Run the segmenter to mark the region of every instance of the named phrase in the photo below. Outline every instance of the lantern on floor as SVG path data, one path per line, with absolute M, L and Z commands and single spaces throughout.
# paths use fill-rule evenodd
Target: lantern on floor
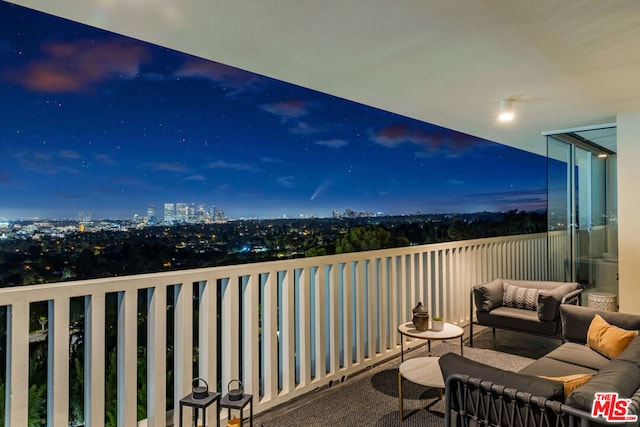
M 216 420 L 216 427 L 220 426 L 219 418 L 220 408 L 220 393 L 212 392 L 209 391 L 207 382 L 201 378 L 196 378 L 192 380 L 192 392 L 180 400 L 179 411 L 179 426 L 183 427 L 183 407 L 187 406 L 193 408 L 193 427 L 206 427 L 206 408 L 215 402 L 217 403 Z M 198 418 L 198 414 L 201 409 L 202 411 L 202 425 L 197 424 Z

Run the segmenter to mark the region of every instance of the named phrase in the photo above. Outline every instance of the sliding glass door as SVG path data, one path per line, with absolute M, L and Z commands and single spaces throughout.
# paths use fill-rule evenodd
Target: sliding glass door
M 588 132 L 571 131 L 547 136 L 548 168 L 548 220 L 549 242 L 549 271 L 551 280 L 577 281 L 584 287 L 592 287 L 600 290 L 617 293 L 617 217 L 615 167 L 616 158 L 614 150 L 599 145 L 587 139 Z

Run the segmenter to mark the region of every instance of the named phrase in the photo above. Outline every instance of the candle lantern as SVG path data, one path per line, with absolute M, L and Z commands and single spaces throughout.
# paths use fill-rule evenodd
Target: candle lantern
M 216 417 L 216 426 L 220 427 L 220 393 L 212 392 L 209 391 L 207 382 L 201 378 L 195 378 L 192 382 L 192 392 L 180 400 L 179 409 L 179 426 L 183 427 L 183 409 L 185 406 L 193 408 L 193 427 L 199 427 L 197 423 L 199 411 L 202 410 L 202 427 L 206 427 L 206 411 L 207 407 L 216 402 L 217 406 Z
M 249 404 L 250 414 L 250 426 L 253 426 L 253 410 L 252 395 L 244 393 L 243 383 L 238 380 L 232 380 L 228 383 L 227 390 L 227 395 L 223 396 L 220 402 L 220 406 L 223 408 L 227 408 L 228 427 L 232 427 L 243 426 L 243 411 L 246 405 Z M 240 413 L 239 418 L 231 418 L 231 409 L 238 410 Z M 236 385 L 232 388 L 232 384 Z

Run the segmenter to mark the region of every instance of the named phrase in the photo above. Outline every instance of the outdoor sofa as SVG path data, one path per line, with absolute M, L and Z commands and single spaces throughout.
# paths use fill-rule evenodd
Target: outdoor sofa
M 564 342 L 562 345 L 518 372 L 511 372 L 463 358 L 453 352 L 442 356 L 439 361 L 446 387 L 445 396 L 445 425 L 449 427 L 491 425 L 517 427 L 540 426 L 592 426 L 613 425 L 604 419 L 606 404 L 601 405 L 599 411 L 602 416 L 591 417 L 595 393 L 617 393 L 618 400 L 629 399 L 623 420 L 617 420 L 614 425 L 637 426 L 640 422 L 622 421 L 629 416 L 640 415 L 640 316 L 631 314 L 595 310 L 591 308 L 571 305 L 562 305 L 560 309 Z
M 559 308 L 561 304 L 581 304 L 581 294 L 582 290 L 576 282 L 533 281 L 529 280 L 515 280 L 498 278 L 489 282 L 475 286 L 471 289 L 470 308 L 470 346 L 473 346 L 473 339 L 474 313 L 476 320 L 476 324 L 492 328 L 495 334 L 495 328 L 500 328 L 553 337 L 561 337 L 561 325 Z

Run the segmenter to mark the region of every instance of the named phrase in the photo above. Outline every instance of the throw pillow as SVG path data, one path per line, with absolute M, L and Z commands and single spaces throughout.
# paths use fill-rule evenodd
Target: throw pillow
M 574 390 L 588 381 L 593 377 L 593 374 L 575 374 L 571 375 L 555 377 L 552 377 L 539 375 L 539 377 L 551 380 L 558 381 L 563 383 L 564 390 L 564 394 L 565 398 Z
M 540 291 L 539 289 L 521 287 L 509 284 L 510 283 L 503 283 L 503 306 L 535 311 L 537 308 L 538 295 Z
M 638 334 L 638 330 L 626 330 L 610 324 L 598 314 L 596 314 L 591 322 L 587 332 L 587 346 L 601 354 L 611 359 L 616 358 L 629 344 Z

